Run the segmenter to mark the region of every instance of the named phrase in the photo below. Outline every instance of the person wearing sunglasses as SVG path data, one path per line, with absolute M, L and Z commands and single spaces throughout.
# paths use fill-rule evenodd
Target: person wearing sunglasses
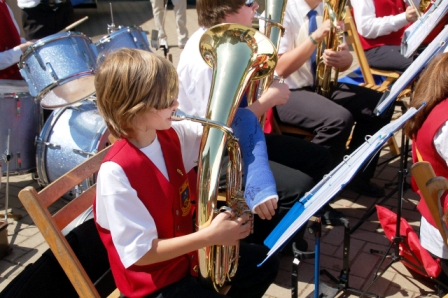
M 292 136 L 265 134 L 269 164 L 274 176 L 277 188 L 278 201 L 269 201 L 259 205 L 255 210 L 254 234 L 247 240 L 253 243 L 261 244 L 294 204 L 304 196 L 325 174 L 329 172 L 332 161 L 328 150 L 322 146 Z M 251 27 L 255 13 L 259 6 L 255 0 L 198 0 L 196 6 L 198 17 L 199 28 L 190 38 L 180 57 L 177 69 L 179 75 L 180 87 L 178 99 L 179 103 L 179 109 L 187 114 L 205 117 L 208 100 L 212 83 L 213 70 L 205 63 L 199 51 L 199 45 L 201 37 L 208 28 L 225 23 L 234 23 Z M 242 98 L 240 107 L 245 107 L 253 112 L 258 118 L 274 106 L 285 104 L 290 92 L 287 86 L 278 80 L 274 81 L 255 102 L 248 106 L 246 96 Z M 290 241 L 297 243 L 301 250 L 307 250 L 307 244 L 303 237 L 305 229 L 301 229 Z M 291 245 L 286 245 L 283 253 L 292 254 Z M 225 158 L 220 172 L 225 174 L 224 167 L 226 163 Z M 229 55 L 238 55 L 238 53 L 229 53 Z

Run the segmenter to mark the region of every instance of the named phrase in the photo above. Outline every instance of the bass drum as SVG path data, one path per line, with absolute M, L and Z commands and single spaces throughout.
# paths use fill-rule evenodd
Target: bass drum
M 109 135 L 106 125 L 103 119 L 99 114 L 94 102 L 88 101 L 83 101 L 80 105 L 67 106 L 60 109 L 54 110 L 45 123 L 37 142 L 37 167 L 38 181 L 40 185 L 45 186 L 54 181 L 90 157 L 106 147 L 110 144 L 108 139 Z M 68 192 L 63 198 L 70 200 L 74 198 L 81 192 L 94 184 L 95 177 L 91 177 L 76 188 Z
M 36 152 L 35 139 L 39 133 L 39 129 L 42 125 L 39 123 L 40 115 L 40 106 L 35 102 L 33 97 L 30 95 L 28 87 L 25 81 L 13 80 L 0 80 L 0 162 L 2 174 L 6 174 L 8 170 L 5 161 L 2 157 L 6 152 L 9 146 L 10 159 L 9 162 L 9 173 L 18 174 L 34 172 L 36 168 Z

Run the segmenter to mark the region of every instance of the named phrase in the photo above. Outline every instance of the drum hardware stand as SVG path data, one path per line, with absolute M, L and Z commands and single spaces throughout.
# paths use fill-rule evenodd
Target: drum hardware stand
M 7 142 L 6 151 L 3 156 L 3 160 L 5 161 L 6 165 L 6 183 L 5 204 L 5 212 L 3 216 L 4 216 L 5 222 L 7 222 L 8 217 L 18 220 L 22 218 L 22 214 L 16 214 L 8 213 L 9 195 L 9 168 L 10 160 L 12 156 L 10 152 L 10 139 L 11 131 L 9 128 L 8 131 Z M 0 216 L 2 216 L 1 213 Z
M 113 11 L 112 7 L 112 3 L 109 3 L 110 8 L 111 20 L 111 24 L 106 26 L 108 27 L 107 28 L 108 34 L 110 34 L 116 31 L 116 27 L 114 23 Z

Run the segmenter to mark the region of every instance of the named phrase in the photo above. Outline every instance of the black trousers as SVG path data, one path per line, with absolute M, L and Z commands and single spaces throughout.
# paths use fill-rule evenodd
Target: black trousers
M 231 282 L 231 288 L 226 296 L 219 294 L 213 290 L 207 289 L 200 285 L 198 281 L 195 277 L 189 276 L 154 293 L 145 297 L 150 298 L 167 298 L 171 297 L 178 298 L 178 297 L 193 298 L 202 297 L 200 298 L 218 297 L 251 298 L 262 297 L 265 292 L 274 281 L 278 273 L 279 261 L 277 255 L 271 256 L 261 267 L 256 266 L 263 261 L 267 254 L 268 250 L 266 247 L 260 245 L 240 243 L 240 254 L 238 270 Z
M 364 52 L 368 61 L 370 67 L 385 70 L 389 70 L 396 71 L 402 73 L 408 68 L 413 61 L 412 58 L 407 58 L 403 56 L 400 52 L 400 46 L 388 45 L 373 48 Z
M 393 106 L 381 116 L 376 116 L 373 112 L 381 97 L 382 93 L 366 88 L 349 84 L 338 84 L 336 89 L 331 93 L 330 100 L 312 91 L 302 89 L 291 92 L 289 101 L 284 105 L 275 107 L 276 116 L 281 123 L 299 127 L 315 134 L 315 136 L 312 142 L 327 147 L 330 151 L 333 157 L 334 165 L 342 161 L 343 156 L 352 152 L 364 142 L 367 135 L 372 135 L 389 122 L 392 116 Z M 367 168 L 358 174 L 365 179 L 370 179 L 374 173 L 378 158 L 378 153 Z M 355 122 L 356 123 L 350 143 L 350 148 L 346 149 L 346 143 Z
M 59 32 L 74 22 L 74 10 L 70 0 L 67 0 L 66 2 L 50 6 L 47 4 L 41 3 L 35 7 L 22 9 L 22 23 L 25 34 L 25 39 L 29 40 L 40 39 Z
M 324 147 L 295 137 L 282 135 L 273 135 L 265 134 L 270 167 L 273 173 L 279 198 L 278 207 L 274 216 L 271 220 L 263 220 L 255 215 L 254 228 L 254 234 L 251 235 L 248 240 L 250 242 L 261 244 L 269 234 L 273 230 L 294 204 L 298 201 L 318 182 L 332 169 L 332 160 L 329 151 Z M 225 187 L 225 168 L 229 159 L 225 156 L 221 170 L 221 177 L 220 186 Z

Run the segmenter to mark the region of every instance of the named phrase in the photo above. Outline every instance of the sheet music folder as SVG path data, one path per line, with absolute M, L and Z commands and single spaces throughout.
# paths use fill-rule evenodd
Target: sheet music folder
M 352 178 L 365 162 L 381 149 L 387 140 L 413 116 L 422 108 L 417 109 L 411 108 L 398 119 L 386 125 L 375 134 L 369 138 L 354 152 L 350 156 L 346 156 L 343 161 L 302 198 L 297 202 L 293 206 L 265 240 L 264 243 L 270 249 L 264 261 L 258 266 L 260 266 L 285 243 L 289 240 L 304 223 L 324 205 L 336 195 Z
M 384 93 L 374 111 L 375 114 L 378 115 L 382 114 L 395 100 L 397 98 L 401 91 L 405 89 L 408 85 L 420 72 L 431 60 L 435 55 L 444 51 L 447 46 L 448 36 L 448 26 L 445 26 L 443 30 L 436 37 L 406 70 L 395 82 L 392 86 L 390 90 Z
M 448 0 L 436 0 L 432 5 L 425 14 L 405 30 L 404 34 L 402 39 L 401 50 L 402 55 L 408 58 L 412 56 L 417 49 L 431 32 L 437 25 L 440 21 L 446 14 L 448 10 Z

